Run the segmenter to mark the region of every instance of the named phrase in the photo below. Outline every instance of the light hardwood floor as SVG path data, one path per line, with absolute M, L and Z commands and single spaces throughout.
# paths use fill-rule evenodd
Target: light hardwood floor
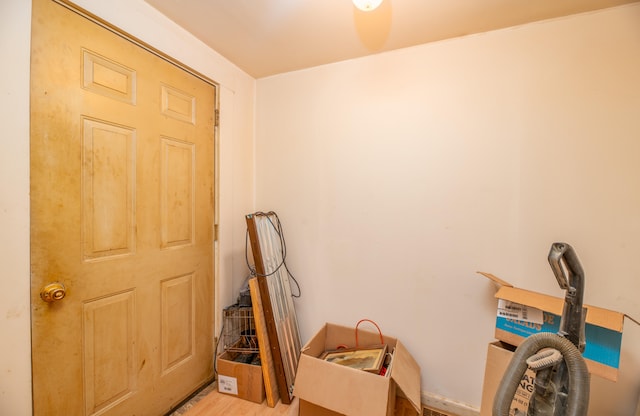
M 285 405 L 280 401 L 272 408 L 268 407 L 266 400 L 259 404 L 228 395 L 220 393 L 212 386 L 205 395 L 200 396 L 195 403 L 189 403 L 176 411 L 171 415 L 192 416 L 297 416 L 299 409 L 298 399 L 294 397 L 293 402 L 289 405 Z
M 194 398 L 168 416 L 281 416 L 299 416 L 299 399 L 294 397 L 290 405 L 284 405 L 280 400 L 273 409 L 268 406 L 266 400 L 261 404 L 255 403 L 218 392 L 215 382 L 205 388 Z M 418 414 L 408 400 L 404 398 L 397 398 L 394 414 L 396 416 L 418 416 Z M 442 416 L 446 416 L 447 414 L 434 411 L 425 410 L 425 415 Z

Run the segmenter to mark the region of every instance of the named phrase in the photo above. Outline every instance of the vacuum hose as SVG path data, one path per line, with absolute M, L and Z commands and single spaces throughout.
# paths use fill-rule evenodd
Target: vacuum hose
M 508 416 L 513 398 L 527 368 L 526 359 L 546 348 L 552 348 L 561 352 L 568 370 L 569 386 L 566 416 L 587 416 L 590 386 L 590 376 L 585 362 L 578 348 L 569 340 L 555 333 L 544 332 L 531 335 L 518 346 L 506 371 L 496 393 L 493 404 L 493 416 Z

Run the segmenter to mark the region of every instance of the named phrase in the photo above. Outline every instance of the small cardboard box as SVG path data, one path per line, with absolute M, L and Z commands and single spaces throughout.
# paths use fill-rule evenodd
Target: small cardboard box
M 231 395 L 236 397 L 257 403 L 262 403 L 265 399 L 265 390 L 263 380 L 262 369 L 260 365 L 247 364 L 233 361 L 234 355 L 238 355 L 229 352 L 225 352 L 217 356 L 218 392 Z
M 294 388 L 294 395 L 300 399 L 300 416 L 334 416 L 338 415 L 361 416 L 393 416 L 396 405 L 396 395 L 407 398 L 417 414 L 421 413 L 421 390 L 420 367 L 401 342 L 393 337 L 385 336 L 383 340 L 388 347 L 388 351 L 393 351 L 393 358 L 387 374 L 383 376 L 329 362 L 319 358 L 325 351 L 334 350 L 340 345 L 355 346 L 355 329 L 330 323 L 326 323 L 302 348 Z M 359 346 L 380 344 L 380 334 L 358 329 Z
M 508 344 L 517 346 L 526 338 L 534 333 L 545 332 L 557 333 L 560 328 L 560 324 L 564 303 L 564 299 L 517 288 L 505 281 L 489 273 L 478 272 L 500 286 L 494 297 L 513 303 L 513 316 L 508 312 L 498 311 L 495 330 L 495 338 Z M 587 305 L 582 305 L 587 309 L 585 329 L 586 347 L 583 354 L 590 373 L 612 381 L 617 381 L 621 350 L 623 326 L 625 316 L 629 317 L 622 313 Z M 528 312 L 540 312 L 541 322 L 536 323 L 529 322 L 516 315 Z M 519 309 L 517 305 L 525 306 Z
M 489 344 L 488 349 L 481 403 L 480 416 L 491 416 L 494 398 L 505 371 L 511 360 L 515 347 L 509 345 L 498 341 Z M 532 370 L 528 369 L 525 373 L 516 391 L 510 410 L 510 416 L 514 416 L 517 409 L 526 414 L 529 402 L 534 388 L 535 374 Z

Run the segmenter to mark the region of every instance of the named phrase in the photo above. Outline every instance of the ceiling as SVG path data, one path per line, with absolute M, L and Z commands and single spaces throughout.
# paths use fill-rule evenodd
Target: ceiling
M 145 0 L 145 1 L 253 77 L 258 78 L 430 42 L 477 33 L 640 1 L 636 0 L 384 0 L 379 8 L 368 13 L 355 8 L 350 0 Z

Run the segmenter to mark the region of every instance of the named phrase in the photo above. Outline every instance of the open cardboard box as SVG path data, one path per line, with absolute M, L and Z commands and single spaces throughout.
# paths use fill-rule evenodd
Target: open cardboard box
M 327 323 L 302 347 L 294 388 L 294 395 L 298 397 L 300 402 L 300 416 L 333 416 L 337 415 L 364 416 L 393 416 L 396 405 L 396 396 L 406 398 L 417 413 L 421 415 L 421 392 L 420 367 L 401 342 L 393 337 L 384 336 L 383 340 L 389 351 L 394 351 L 391 365 L 387 375 L 383 376 L 329 362 L 318 358 L 326 351 L 335 350 L 338 345 L 355 346 L 355 328 Z M 359 346 L 380 344 L 380 334 L 366 331 L 358 330 Z
M 539 324 L 512 318 L 498 312 L 496 320 L 495 339 L 517 347 L 526 338 L 534 333 L 545 332 L 558 333 L 565 299 L 542 294 L 515 287 L 507 282 L 489 273 L 478 272 L 500 286 L 494 297 L 533 309 L 528 311 L 542 310 L 543 322 Z M 587 305 L 582 305 L 587 309 L 585 329 L 586 347 L 583 355 L 590 373 L 612 381 L 617 381 L 620 359 L 624 318 L 626 317 L 637 323 L 634 319 L 622 313 Z
M 564 299 L 517 288 L 505 281 L 489 273 L 478 272 L 499 286 L 495 296 L 500 300 L 514 303 L 506 312 L 499 307 L 496 319 L 495 336 L 498 341 L 489 342 L 488 347 L 481 405 L 480 416 L 491 416 L 493 401 L 500 382 L 517 346 L 527 337 L 538 332 L 558 332 L 564 304 Z M 626 314 L 592 306 L 584 305 L 587 310 L 585 329 L 586 347 L 583 355 L 591 374 L 613 382 L 617 381 L 620 361 L 623 324 L 625 317 L 640 325 L 637 321 Z M 535 375 L 531 370 L 527 370 L 516 392 L 511 407 L 510 416 L 514 414 L 516 409 L 526 409 L 533 390 L 533 383 Z M 526 313 L 530 314 L 538 312 L 543 318 L 541 325 L 508 317 L 511 311 L 516 315 Z
M 257 403 L 262 403 L 265 399 L 266 395 L 263 380 L 262 370 L 260 365 L 247 364 L 239 362 L 235 362 L 234 358 L 237 353 L 225 352 L 217 356 L 218 390 L 219 392 Z

